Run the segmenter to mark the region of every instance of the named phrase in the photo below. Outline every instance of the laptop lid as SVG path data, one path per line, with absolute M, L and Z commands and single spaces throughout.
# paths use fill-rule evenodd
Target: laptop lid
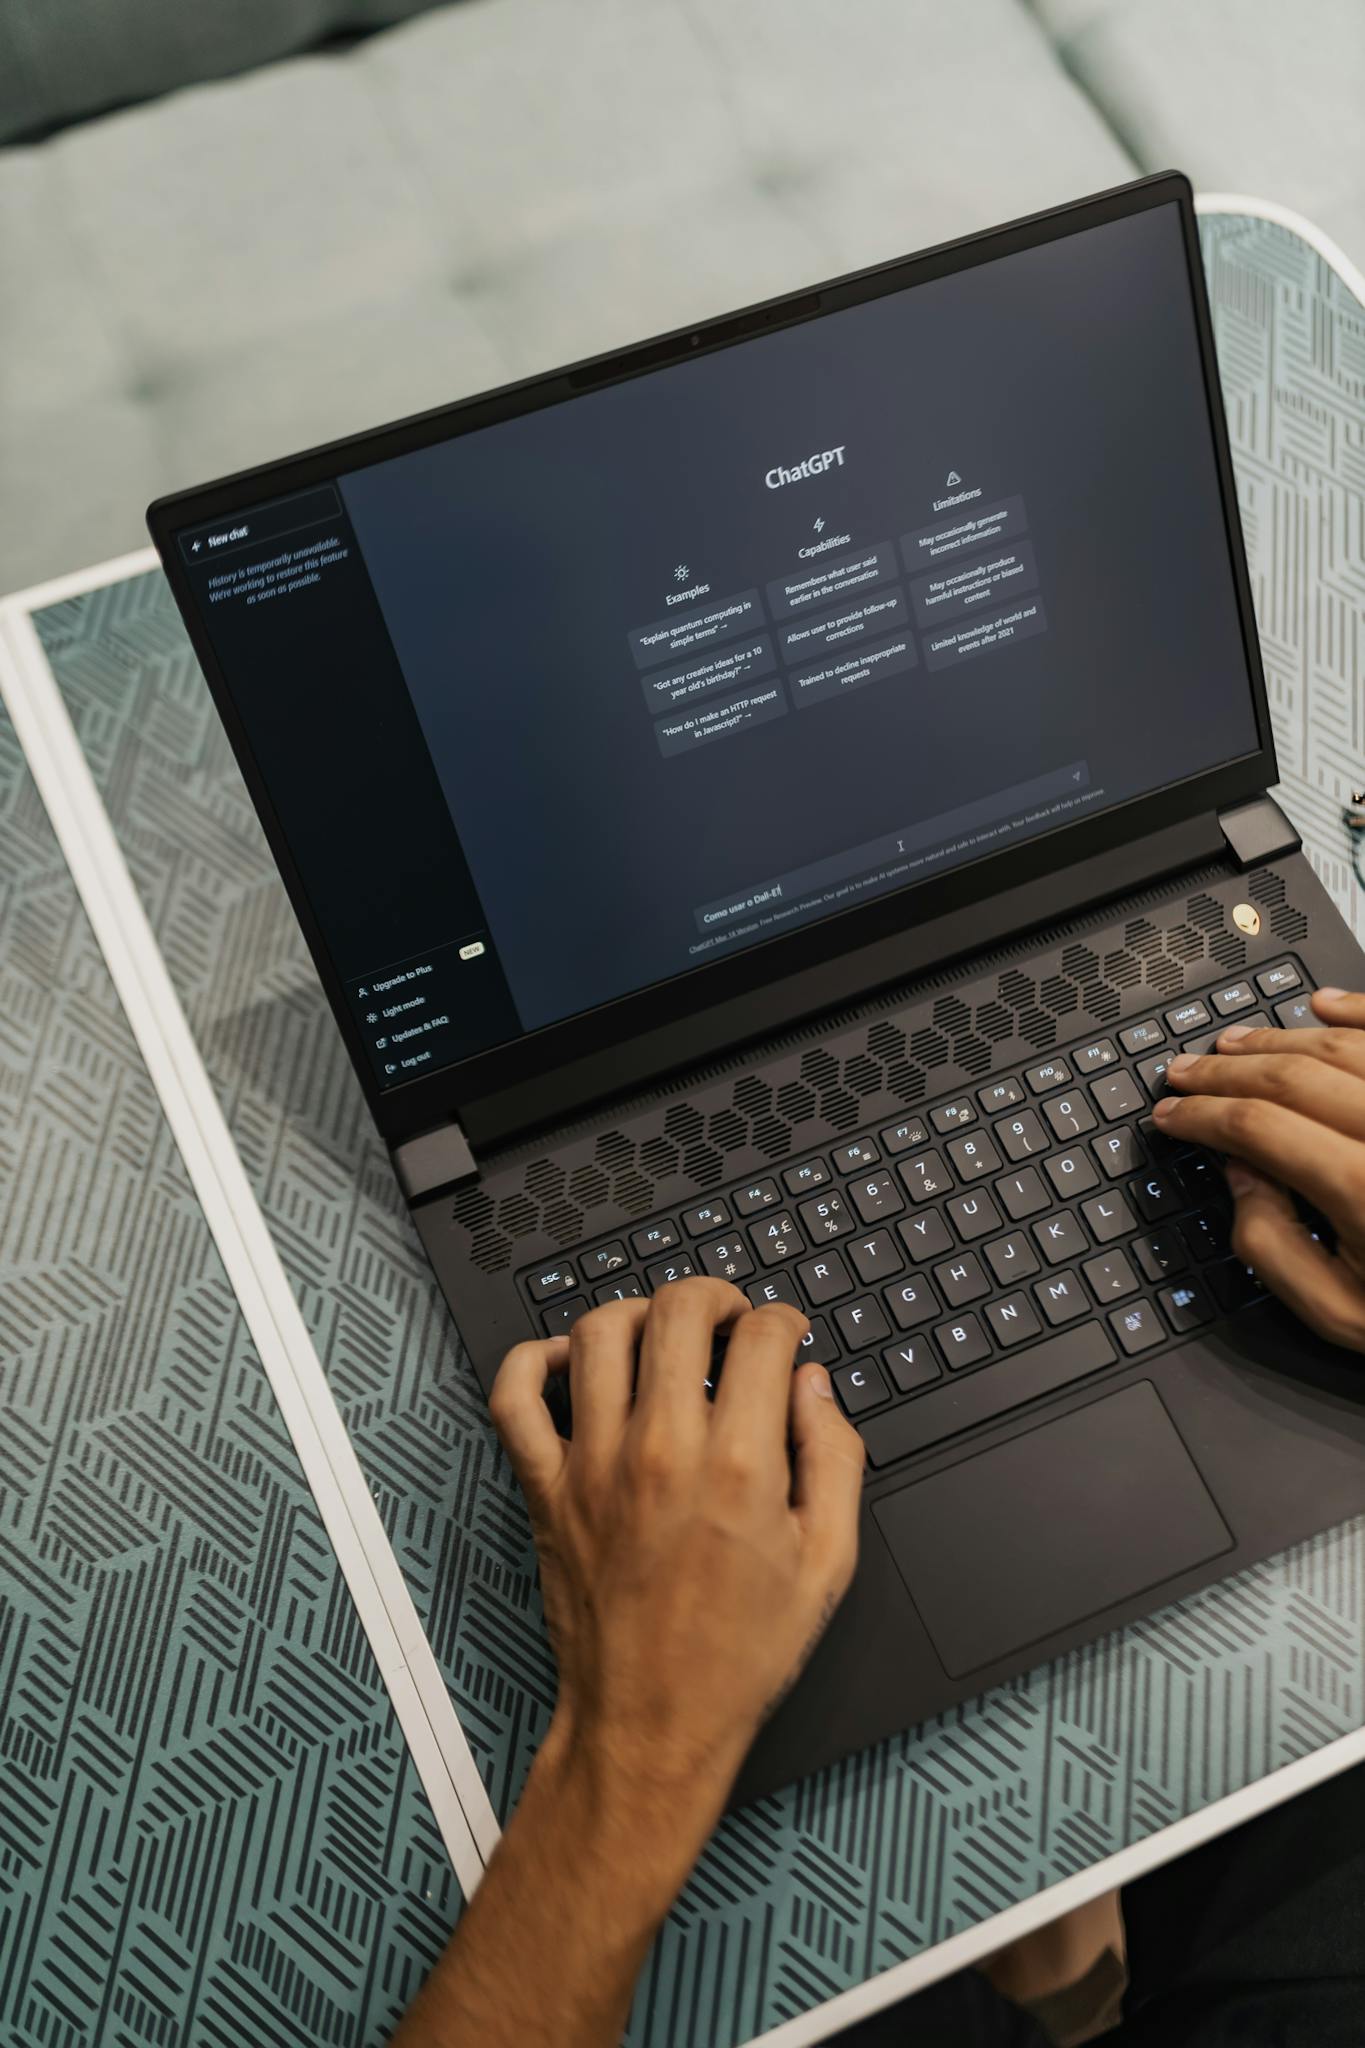
M 611 1086 L 613 1047 L 648 1044 L 667 1066 L 715 1043 L 728 1018 L 762 1030 L 859 991 L 872 957 L 896 973 L 896 935 L 997 892 L 1263 790 L 1275 770 L 1187 183 L 1169 175 L 153 505 L 150 527 L 381 1129 L 395 1139 L 577 1063 Z

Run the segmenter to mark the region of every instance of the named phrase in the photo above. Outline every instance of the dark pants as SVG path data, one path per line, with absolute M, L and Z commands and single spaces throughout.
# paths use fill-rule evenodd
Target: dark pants
M 1365 2044 L 1365 1767 L 1358 1767 L 1125 1888 L 1122 1896 L 1131 1974 L 1123 2024 L 1100 2039 L 1104 2048 L 1356 2048 Z M 984 1979 L 968 1971 L 837 2036 L 838 2048 L 1046 2048 L 1045 2038 L 1029 2018 L 993 1992 Z

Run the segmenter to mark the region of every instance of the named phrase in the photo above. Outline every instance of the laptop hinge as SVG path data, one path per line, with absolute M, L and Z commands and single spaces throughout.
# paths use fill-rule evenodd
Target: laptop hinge
M 1219 824 L 1234 859 L 1243 870 L 1268 860 L 1298 851 L 1302 845 L 1301 837 L 1274 799 L 1265 793 L 1251 801 L 1219 813 Z
M 460 1122 L 453 1120 L 393 1147 L 391 1156 L 405 1198 L 411 1202 L 445 1187 L 478 1178 L 480 1170 Z

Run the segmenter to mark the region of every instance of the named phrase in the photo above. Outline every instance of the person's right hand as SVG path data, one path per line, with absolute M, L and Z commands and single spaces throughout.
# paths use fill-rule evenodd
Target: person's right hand
M 1233 1250 L 1308 1326 L 1338 1345 L 1365 1352 L 1365 996 L 1322 988 L 1313 997 L 1313 1008 L 1328 1029 L 1224 1028 L 1211 1055 L 1172 1059 L 1165 1078 L 1174 1092 L 1155 1104 L 1154 1118 L 1164 1135 L 1210 1147 L 1227 1156 L 1226 1178 L 1235 1203 Z M 1292 1194 L 1302 1195 L 1332 1225 L 1337 1248 L 1333 1254 L 1303 1225 Z
M 610 1303 L 582 1316 L 568 1338 L 520 1344 L 505 1359 L 491 1395 L 491 1413 L 526 1494 L 539 1555 L 546 1615 L 561 1674 L 556 1718 L 584 1743 L 653 1782 L 696 1785 L 706 1809 L 718 1808 L 761 1721 L 794 1680 L 849 1584 L 856 1558 L 864 1446 L 839 1409 L 823 1366 L 793 1367 L 808 1320 L 783 1303 L 752 1309 L 737 1287 L 699 1276 L 668 1284 L 651 1299 Z M 558 1436 L 543 1398 L 547 1374 L 567 1366 L 575 1420 L 571 1442 Z M 715 1401 L 705 1393 L 716 1332 L 729 1334 Z

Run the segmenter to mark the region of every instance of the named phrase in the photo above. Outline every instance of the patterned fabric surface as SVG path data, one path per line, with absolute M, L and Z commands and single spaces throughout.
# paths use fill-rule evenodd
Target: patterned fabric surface
M 458 1901 L 453 1874 L 332 1551 L 152 1087 L 8 721 L 0 712 L 0 1912 L 0 2042 L 7 2048 L 106 2048 L 381 2043 L 439 1949 Z
M 527 1526 L 456 1339 L 416 1245 L 237 774 L 159 576 L 150 576 L 48 609 L 37 624 L 498 1811 L 510 1808 L 553 1701 L 553 1674 L 542 1634 Z M 1360 1724 L 1365 1683 L 1364 1525 L 1350 1525 L 727 1820 L 670 1919 L 639 1988 L 630 2042 L 734 2044 Z M 1337 810 L 1349 783 L 1365 780 L 1356 677 L 1364 657 L 1365 318 L 1323 264 L 1292 235 L 1257 223 L 1206 223 L 1205 245 L 1289 806 L 1329 887 L 1365 934 Z M 209 1351 L 237 1316 L 229 1298 L 198 1312 Z M 400 1855 L 392 1874 L 412 1910 L 414 1881 Z

